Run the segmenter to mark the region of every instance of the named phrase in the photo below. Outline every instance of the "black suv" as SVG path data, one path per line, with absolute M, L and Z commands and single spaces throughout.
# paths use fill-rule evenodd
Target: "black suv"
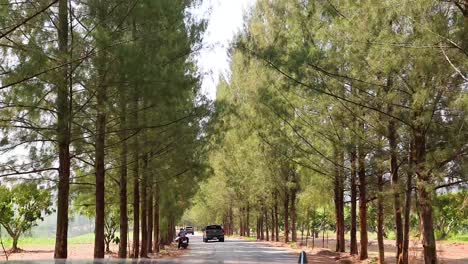
M 208 225 L 210 226 L 206 226 L 203 231 L 203 242 L 208 242 L 208 240 L 213 240 L 217 239 L 220 242 L 224 242 L 224 231 L 220 225 Z

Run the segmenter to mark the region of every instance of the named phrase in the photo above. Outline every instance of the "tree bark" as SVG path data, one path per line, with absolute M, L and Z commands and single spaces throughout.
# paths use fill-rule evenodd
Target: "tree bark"
M 357 194 L 356 177 L 356 153 L 355 146 L 353 146 L 353 150 L 350 152 L 351 166 L 351 175 L 350 179 L 351 195 L 351 218 L 350 241 L 350 251 L 351 255 L 358 255 L 357 239 L 357 235 L 356 237 L 357 231 L 357 210 L 356 204 L 357 206 L 356 198 Z
M 105 223 L 105 151 L 106 119 L 106 87 L 104 73 L 105 75 L 105 59 L 104 54 L 100 53 L 97 59 L 97 69 L 99 82 L 96 88 L 97 90 L 96 94 L 97 106 L 96 131 L 95 154 L 95 233 L 94 254 L 94 258 L 104 258 L 105 254 L 105 231 L 104 229 Z M 100 21 L 104 20 L 102 12 L 104 13 L 100 6 L 98 9 L 98 16 Z
M 359 203 L 360 225 L 360 259 L 363 260 L 368 258 L 368 253 L 367 248 L 368 244 L 367 225 L 367 199 L 366 190 L 367 186 L 365 166 L 365 157 L 366 155 L 363 148 L 361 142 L 358 146 L 358 162 L 359 170 L 358 168 L 359 186 Z
M 335 208 L 336 226 L 336 252 L 345 252 L 344 226 L 344 187 L 343 180 L 344 176 L 341 169 L 342 168 L 335 164 L 334 195 Z M 343 156 L 342 152 L 339 152 L 335 147 L 335 162 L 341 166 L 343 165 Z
M 378 242 L 379 258 L 379 263 L 381 264 L 385 263 L 384 250 L 384 233 L 383 235 L 384 231 L 383 229 L 384 225 L 384 218 L 383 197 L 383 175 L 382 173 L 378 173 L 378 188 L 379 194 L 378 192 L 377 209 L 377 238 Z
M 61 67 L 60 72 L 60 80 L 57 84 L 57 97 L 56 101 L 57 107 L 57 137 L 59 156 L 59 166 L 57 204 L 57 218 L 56 237 L 54 255 L 55 259 L 67 259 L 68 216 L 70 179 L 70 159 L 71 103 L 71 96 L 68 85 L 68 81 L 69 67 Z M 66 62 L 69 56 L 68 43 L 69 28 L 68 23 L 68 11 L 67 0 L 59 0 L 58 12 L 58 42 L 59 52 L 61 56 L 60 60 Z
M 246 228 L 247 234 L 246 232 L 247 237 L 250 237 L 250 205 L 247 201 L 246 221 L 245 226 L 246 224 Z
M 153 225 L 153 188 L 151 183 L 149 183 L 149 188 L 148 186 L 149 191 L 148 202 L 147 207 L 149 208 L 147 209 L 148 213 L 147 217 L 148 219 L 147 242 L 148 253 L 153 253 L 153 246 L 152 248 L 153 243 L 152 239 L 154 223 Z
M 278 192 L 275 192 L 275 200 L 274 209 L 275 227 L 275 241 L 278 242 L 279 242 L 279 223 L 278 206 L 278 201 L 277 196 Z
M 128 225 L 128 219 L 127 196 L 127 158 L 128 152 L 127 141 L 127 132 L 126 134 L 127 126 L 126 124 L 127 120 L 126 116 L 127 114 L 127 107 L 126 98 L 123 91 L 121 91 L 120 100 L 120 107 L 122 111 L 120 115 L 120 128 L 121 132 L 119 133 L 120 137 L 121 144 L 120 155 L 120 173 L 119 190 L 120 188 L 119 197 L 119 203 L 120 209 L 119 216 L 120 239 L 118 257 L 121 258 L 126 258 L 127 256 Z
M 294 187 L 291 191 L 291 241 L 293 242 L 297 242 L 297 216 L 296 207 L 297 187 Z M 296 181 L 295 184 L 298 184 Z
M 266 233 L 266 241 L 270 241 L 269 232 L 268 217 L 268 210 L 266 207 L 264 210 L 265 227 Z
M 148 219 L 148 211 L 147 213 L 148 205 L 147 189 L 148 177 L 148 155 L 146 152 L 143 157 L 143 172 L 141 184 L 141 202 L 142 200 L 141 209 L 141 246 L 140 257 L 144 258 L 148 258 L 148 225 L 147 221 Z M 143 142 L 147 142 L 145 135 Z
M 399 180 L 398 165 L 397 150 L 397 137 L 396 124 L 394 119 L 390 119 L 388 123 L 388 136 L 390 151 L 390 160 L 392 187 L 393 191 L 394 209 L 395 224 L 396 236 L 396 257 L 398 261 L 402 253 L 403 245 L 403 229 L 401 207 L 400 195 Z M 388 110 L 389 114 L 393 112 L 393 107 L 389 105 Z
M 135 134 L 133 137 L 133 156 L 134 160 L 132 165 L 133 177 L 133 247 L 132 258 L 138 258 L 139 254 L 139 249 L 140 239 L 139 235 L 140 229 L 139 221 L 140 223 L 140 205 L 139 172 L 139 155 L 138 124 L 138 96 L 135 91 L 133 101 L 134 105 L 132 111 L 133 109 L 133 116 L 132 114 L 134 132 Z
M 260 214 L 260 238 L 261 240 L 265 240 L 264 225 L 264 219 L 262 211 Z
M 155 253 L 159 253 L 160 245 L 160 205 L 159 207 L 160 193 L 159 184 L 156 184 L 155 188 L 154 199 L 154 216 L 153 225 L 154 223 L 153 234 L 154 238 L 153 239 L 153 252 Z
M 274 209 L 272 206 L 271 210 L 270 215 L 271 213 L 271 221 L 272 219 L 271 226 L 271 241 L 275 241 L 275 229 L 277 224 L 276 223 L 275 218 Z
M 289 195 L 288 190 L 285 190 L 284 205 L 284 239 L 285 243 L 288 243 L 289 241 Z
M 18 236 L 13 236 L 12 239 L 13 240 L 12 243 L 12 247 L 11 252 L 15 253 L 18 252 L 19 252 L 18 243 Z
M 425 166 L 426 156 L 426 138 L 424 128 L 421 127 L 414 130 L 414 156 L 415 154 L 414 162 L 415 162 L 414 166 L 416 174 L 418 177 L 417 192 L 418 190 L 418 203 L 421 222 L 422 227 L 424 260 L 426 264 L 433 264 L 437 263 L 436 243 L 435 238 L 433 224 L 433 210 L 432 208 L 433 190 L 430 176 L 426 170 Z
M 398 264 L 409 264 L 409 244 L 410 216 L 411 206 L 412 184 L 413 168 L 412 164 L 414 163 L 413 160 L 414 155 L 413 152 L 414 147 L 412 143 L 410 143 L 409 150 L 408 160 L 409 166 L 407 177 L 406 186 L 405 201 L 405 205 L 404 220 L 405 218 L 404 227 L 404 238 L 402 252 L 402 256 L 398 259 Z

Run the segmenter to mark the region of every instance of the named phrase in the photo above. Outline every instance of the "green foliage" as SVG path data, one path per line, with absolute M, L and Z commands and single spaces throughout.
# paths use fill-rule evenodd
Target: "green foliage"
M 468 212 L 467 208 L 468 204 L 468 194 L 466 190 L 457 192 L 441 194 L 437 196 L 434 202 L 435 213 L 434 218 L 434 222 L 436 233 L 436 237 L 439 239 L 446 239 L 450 236 L 456 237 L 458 235 L 468 234 Z
M 50 208 L 52 205 L 50 193 L 48 190 L 38 188 L 38 186 L 34 183 L 20 183 L 15 185 L 10 189 L 4 186 L 0 186 L 0 213 L 0 223 L 11 237 L 13 240 L 13 248 L 16 249 L 16 244 L 19 237 L 33 227 L 37 225 L 38 221 L 42 221 L 44 216 L 52 213 L 53 212 Z

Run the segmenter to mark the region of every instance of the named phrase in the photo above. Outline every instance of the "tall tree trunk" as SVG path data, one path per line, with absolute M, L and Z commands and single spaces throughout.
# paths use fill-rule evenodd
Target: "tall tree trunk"
M 133 174 L 133 247 L 132 258 L 138 258 L 139 254 L 139 250 L 140 238 L 139 234 L 140 230 L 140 206 L 139 169 L 139 149 L 138 130 L 139 132 L 138 123 L 138 117 L 139 119 L 138 110 L 138 96 L 135 91 L 133 103 L 134 103 L 133 109 L 132 121 L 133 119 L 133 126 L 135 135 L 133 137 L 133 158 L 134 158 L 132 166 Z
M 94 258 L 104 258 L 105 254 L 105 229 L 104 231 L 105 221 L 105 147 L 106 125 L 106 94 L 105 71 L 106 58 L 104 54 L 100 53 L 99 52 L 97 60 L 97 69 L 99 82 L 96 88 L 97 89 L 96 96 L 97 103 L 96 108 L 97 108 L 96 131 L 95 154 L 95 233 L 94 254 Z M 100 6 L 98 12 L 99 21 L 103 21 L 104 12 Z M 98 46 L 102 46 L 99 42 L 101 42 L 98 40 Z
M 289 241 L 289 194 L 288 190 L 285 190 L 284 205 L 284 239 L 285 243 L 288 243 Z
M 241 207 L 239 211 L 240 211 L 239 217 L 239 221 L 240 231 L 239 229 L 240 236 L 245 236 L 243 218 L 243 207 Z
M 294 187 L 291 192 L 291 238 L 292 242 L 297 242 L 297 216 L 296 207 L 297 187 Z M 297 183 L 298 182 L 294 183 L 297 184 Z
M 245 223 L 247 234 L 246 232 L 247 237 L 250 237 L 250 205 L 247 201 L 246 221 L 246 223 Z
M 259 240 L 261 239 L 260 230 L 260 216 L 257 216 L 256 219 L 257 224 L 256 227 L 257 227 L 256 230 L 256 239 Z
M 379 263 L 381 264 L 385 263 L 384 250 L 384 233 L 383 235 L 384 231 L 383 229 L 384 225 L 384 218 L 383 197 L 383 173 L 378 173 L 378 188 L 379 194 L 378 192 L 377 209 L 377 238 L 378 242 L 379 258 Z
M 60 80 L 57 84 L 57 97 L 56 101 L 57 107 L 57 137 L 59 156 L 59 166 L 57 204 L 56 239 L 55 243 L 54 258 L 59 259 L 63 259 L 67 258 L 68 217 L 70 178 L 70 158 L 71 104 L 71 96 L 68 81 L 69 67 L 60 67 Z M 69 31 L 68 22 L 68 11 L 67 0 L 59 0 L 58 12 L 58 44 L 61 61 L 65 62 L 69 59 L 68 40 Z
M 356 161 L 357 157 L 355 147 L 353 145 L 353 149 L 350 153 L 351 165 L 351 175 L 350 179 L 351 195 L 351 218 L 350 241 L 350 251 L 351 255 L 358 255 L 357 238 L 356 234 L 357 232 L 357 209 L 356 204 L 357 206 L 356 200 L 357 196 L 356 175 L 357 172 L 356 167 Z
M 279 242 L 279 222 L 278 201 L 277 197 L 278 193 L 276 190 L 275 195 L 274 213 L 275 223 L 275 241 L 278 242 Z
M 149 183 L 149 188 L 148 186 L 149 192 L 147 208 L 148 207 L 147 211 L 148 213 L 147 217 L 148 219 L 147 241 L 148 254 L 149 253 L 153 253 L 153 246 L 152 248 L 153 243 L 152 239 L 154 223 L 153 225 L 153 208 L 154 210 L 153 203 L 153 184 Z
M 234 233 L 234 226 L 233 213 L 233 209 L 231 204 L 230 209 L 229 219 L 231 234 L 229 235 L 233 235 Z
M 397 137 L 396 124 L 394 119 L 390 119 L 388 125 L 388 135 L 387 137 L 389 141 L 390 151 L 391 154 L 390 159 L 392 187 L 394 202 L 394 216 L 395 220 L 396 240 L 396 257 L 398 261 L 402 253 L 403 243 L 403 230 L 402 217 L 400 196 L 399 177 L 398 169 L 397 146 Z M 393 107 L 389 105 L 388 110 L 389 114 L 393 112 Z
M 360 225 L 360 247 L 361 245 L 360 254 L 360 259 L 363 260 L 368 258 L 368 253 L 367 248 L 368 244 L 367 223 L 367 197 L 366 193 L 367 186 L 365 166 L 365 157 L 366 155 L 364 151 L 363 147 L 361 143 L 359 143 L 358 148 L 358 162 L 359 170 L 358 168 L 359 186 L 359 203 Z
M 271 210 L 270 215 L 271 213 L 271 218 L 272 222 L 271 227 L 271 241 L 275 241 L 275 232 L 276 224 L 274 212 L 274 208 L 272 206 Z
M 262 211 L 260 214 L 260 238 L 261 240 L 265 240 L 264 225 L 264 219 Z
M 148 162 L 148 155 L 146 152 L 143 156 L 143 172 L 141 184 L 141 202 L 142 200 L 141 209 L 141 246 L 140 257 L 145 258 L 149 257 L 148 256 L 148 222 L 147 224 L 148 216 L 148 211 L 147 213 L 148 205 L 148 198 L 147 196 L 148 178 L 149 167 Z M 147 140 L 144 132 L 143 136 L 144 134 L 143 141 L 146 144 Z
M 127 154 L 128 150 L 127 143 L 127 127 L 126 123 L 127 119 L 126 117 L 127 113 L 127 104 L 126 99 L 124 91 L 121 91 L 120 100 L 120 107 L 122 111 L 120 115 L 120 128 L 121 132 L 119 134 L 121 143 L 120 156 L 120 177 L 119 186 L 120 190 L 119 195 L 120 216 L 119 220 L 120 234 L 120 239 L 118 257 L 121 258 L 126 258 L 127 256 L 128 225 L 128 219 L 127 196 Z
M 159 204 L 160 196 L 160 188 L 158 183 L 157 182 L 155 186 L 154 201 L 154 218 L 153 222 L 154 226 L 153 231 L 153 242 L 153 252 L 155 253 L 159 253 L 160 245 L 160 208 Z
M 412 164 L 414 164 L 413 159 L 414 156 L 413 151 L 414 148 L 413 143 L 410 143 L 409 150 L 408 161 L 409 167 L 407 175 L 406 188 L 405 198 L 404 225 L 404 238 L 402 252 L 402 256 L 398 259 L 398 264 L 409 264 L 409 244 L 410 236 L 409 238 L 410 222 L 411 201 L 412 189 L 412 184 L 413 168 Z
M 433 264 L 437 263 L 436 243 L 435 239 L 433 223 L 433 211 L 432 207 L 433 191 L 431 180 L 429 175 L 425 167 L 426 157 L 426 143 L 425 128 L 416 128 L 414 132 L 414 156 L 415 154 L 414 162 L 415 162 L 414 166 L 418 180 L 417 188 L 418 194 L 418 204 L 422 227 L 424 260 L 426 264 Z
M 268 214 L 268 210 L 266 207 L 264 210 L 264 214 L 266 234 L 266 241 L 270 241 L 269 232 Z
M 342 152 L 340 153 L 335 147 L 335 161 L 337 165 L 335 165 L 335 173 L 334 186 L 335 184 L 334 193 L 335 210 L 336 222 L 336 252 L 345 252 L 344 233 L 344 199 L 343 201 L 344 193 L 344 187 L 343 181 L 344 175 L 342 175 L 342 169 L 340 166 L 343 166 L 343 162 L 342 158 L 343 156 Z

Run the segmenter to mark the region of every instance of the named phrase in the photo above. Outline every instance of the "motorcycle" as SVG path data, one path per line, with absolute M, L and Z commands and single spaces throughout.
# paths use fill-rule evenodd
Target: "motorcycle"
M 176 240 L 177 243 L 178 241 L 178 247 L 180 250 L 181 246 L 184 250 L 185 249 L 188 247 L 189 241 L 188 237 L 177 237 Z

